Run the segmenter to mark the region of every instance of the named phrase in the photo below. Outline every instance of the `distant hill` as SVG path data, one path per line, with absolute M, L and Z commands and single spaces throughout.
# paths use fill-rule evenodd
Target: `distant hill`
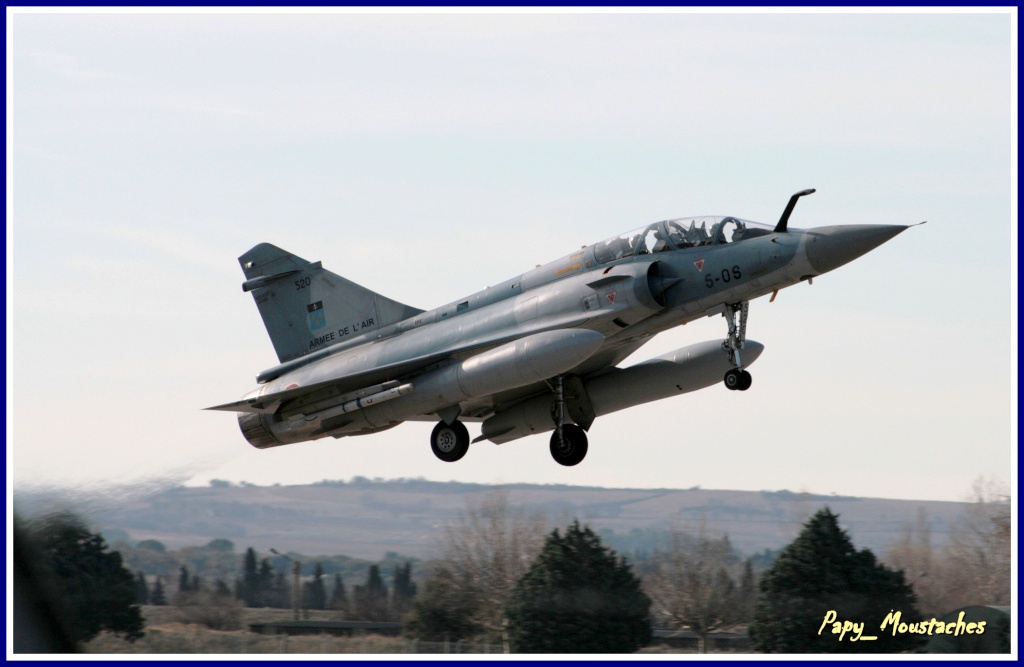
M 356 478 L 348 482 L 330 481 L 298 486 L 234 485 L 216 481 L 207 487 L 178 487 L 152 492 L 121 493 L 107 497 L 73 497 L 54 492 L 15 492 L 15 506 L 19 513 L 29 514 L 66 504 L 82 513 L 109 538 L 133 542 L 155 538 L 171 548 L 202 545 L 217 537 L 228 538 L 241 548 L 291 550 L 307 554 L 342 554 L 376 561 L 389 552 L 426 559 L 437 554 L 437 538 L 443 525 L 500 487 L 466 483 Z M 783 547 L 796 536 L 803 521 L 826 503 L 837 514 L 858 548 L 867 547 L 880 556 L 923 511 L 930 522 L 933 545 L 947 544 L 951 527 L 964 515 L 967 503 L 824 496 L 786 491 L 760 492 L 689 489 L 612 489 L 556 485 L 504 484 L 511 504 L 543 512 L 555 528 L 578 518 L 600 532 L 609 545 L 628 555 L 655 547 L 673 528 L 695 533 L 702 528 L 711 535 L 727 533 L 736 549 L 747 554 Z

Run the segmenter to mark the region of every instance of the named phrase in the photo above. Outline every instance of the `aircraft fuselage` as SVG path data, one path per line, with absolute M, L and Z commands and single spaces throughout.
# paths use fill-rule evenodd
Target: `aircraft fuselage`
M 667 219 L 589 246 L 499 284 L 427 312 L 390 299 L 275 246 L 262 242 L 238 258 L 246 279 L 242 291 L 251 291 L 281 364 L 257 375 L 258 387 L 238 401 L 209 408 L 235 412 L 244 437 L 253 447 L 264 448 L 322 438 L 374 433 L 410 420 L 437 420 L 429 442 L 435 455 L 446 463 L 462 459 L 471 439 L 463 421 L 481 421 L 479 439 L 499 444 L 551 430 L 550 455 L 562 466 L 577 466 L 588 452 L 587 432 L 598 417 L 630 407 L 723 383 L 728 390 L 748 391 L 753 381 L 747 369 L 765 348 L 745 336 L 750 301 L 833 270 L 889 240 L 907 227 L 887 225 L 845 225 L 791 231 L 787 222 L 799 198 L 815 191 L 794 193 L 775 227 L 729 216 Z M 656 334 L 699 318 L 720 314 L 727 320 L 726 339 L 699 342 L 623 369 L 616 366 Z
M 885 226 L 853 226 L 772 232 L 761 228 L 758 236 L 732 242 L 712 242 L 686 247 L 664 245 L 657 251 L 642 243 L 620 258 L 608 257 L 607 245 L 595 244 L 462 299 L 377 329 L 371 316 L 322 328 L 309 338 L 310 353 L 259 374 L 260 386 L 245 398 L 251 401 L 274 395 L 297 397 L 243 416 L 243 430 L 256 446 L 271 446 L 320 438 L 371 433 L 426 415 L 453 415 L 468 420 L 482 420 L 523 399 L 520 390 L 555 377 L 584 377 L 620 362 L 656 333 L 702 317 L 724 313 L 727 306 L 752 300 L 814 277 L 850 260 L 835 250 L 851 243 L 874 247 L 905 228 Z M 396 370 L 394 377 L 372 378 L 373 384 L 345 395 L 331 389 L 331 381 L 450 352 L 449 356 L 409 374 Z M 522 435 L 513 428 L 489 439 L 499 442 Z M 721 355 L 724 369 L 730 360 L 728 351 Z M 520 367 L 531 364 L 535 367 L 524 373 Z

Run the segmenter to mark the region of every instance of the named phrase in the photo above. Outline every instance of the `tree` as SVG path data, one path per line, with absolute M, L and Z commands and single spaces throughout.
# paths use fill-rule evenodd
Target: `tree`
M 413 635 L 425 640 L 448 638 L 458 639 L 470 636 L 461 633 L 471 630 L 485 641 L 507 643 L 506 605 L 513 588 L 539 552 L 545 536 L 545 524 L 541 516 L 510 507 L 507 492 L 499 490 L 486 496 L 480 506 L 468 508 L 455 522 L 446 525 L 443 536 L 441 561 L 432 568 L 431 579 L 438 579 L 436 585 L 431 586 L 429 578 L 413 607 L 412 628 L 421 628 Z M 436 622 L 443 618 L 450 628 Z M 473 614 L 466 619 L 456 614 Z M 414 622 L 422 615 L 422 622 Z
M 979 479 L 975 484 L 965 516 L 954 525 L 951 531 L 951 544 L 943 549 L 934 549 L 931 539 L 931 521 L 923 510 L 919 510 L 916 522 L 905 527 L 903 537 L 887 549 L 884 561 L 892 567 L 903 570 L 918 599 L 921 612 L 928 615 L 940 615 L 953 609 L 977 604 L 1009 605 L 1011 597 L 1011 574 L 1010 507 L 1008 489 L 994 483 Z
M 456 642 L 482 633 L 483 629 L 478 620 L 483 616 L 479 612 L 480 597 L 464 594 L 472 588 L 468 583 L 457 581 L 458 575 L 443 566 L 439 566 L 425 583 L 423 592 L 414 600 L 412 613 L 405 624 L 405 631 L 413 637 L 426 640 Z
M 256 550 L 250 547 L 245 550 L 245 557 L 242 562 L 242 584 L 238 589 L 239 595 L 247 607 L 259 607 L 262 596 L 260 589 L 260 585 L 259 562 L 256 557 Z
M 274 577 L 273 590 L 273 594 L 270 606 L 277 608 L 293 608 L 292 594 L 292 590 L 284 571 L 278 571 Z
M 256 597 L 259 606 L 265 607 L 272 606 L 276 606 L 275 601 L 280 597 L 279 592 L 275 590 L 274 581 L 274 572 L 270 562 L 269 558 L 265 558 L 260 563 L 258 574 L 257 592 Z
M 932 546 L 931 522 L 923 508 L 919 508 L 915 523 L 905 526 L 902 538 L 888 547 L 884 560 L 891 567 L 904 571 L 905 577 L 917 596 L 919 609 L 922 613 L 936 616 L 955 608 L 969 604 L 974 601 L 960 602 L 959 592 L 972 590 L 970 583 L 972 576 L 970 570 L 951 567 L 950 560 Z
M 648 576 L 646 589 L 653 602 L 656 613 L 672 627 L 689 629 L 698 635 L 700 652 L 707 652 L 707 635 L 732 624 L 749 620 L 742 617 L 742 610 L 735 584 L 727 568 L 735 568 L 735 557 L 727 537 L 716 539 L 706 537 L 702 531 L 695 539 L 674 531 L 670 550 L 655 555 L 653 572 Z
M 548 537 L 536 559 L 516 585 L 508 603 L 509 639 L 513 652 L 540 653 L 618 653 L 634 652 L 648 643 L 651 637 L 650 599 L 641 589 L 641 584 L 625 560 L 603 546 L 595 533 L 575 520 L 562 537 L 557 529 Z
M 775 563 L 762 575 L 760 585 L 761 594 L 750 630 L 756 649 L 765 652 L 801 653 L 890 653 L 914 649 L 920 642 L 918 635 L 878 631 L 882 622 L 891 611 L 898 610 L 902 615 L 901 621 L 909 624 L 921 620 L 914 595 L 903 574 L 879 564 L 870 550 L 856 551 L 847 533 L 839 527 L 838 517 L 825 506 L 812 517 L 795 540 L 783 549 Z M 823 622 L 830 610 L 836 612 L 837 619 L 865 623 L 863 636 L 876 636 L 876 640 L 851 642 L 848 635 L 841 641 Z
M 387 588 L 381 577 L 378 565 L 370 565 L 367 582 L 364 586 L 356 586 L 354 593 L 354 598 L 356 613 L 360 620 L 383 621 L 389 617 Z
M 740 584 L 736 596 L 736 616 L 739 622 L 748 623 L 753 619 L 756 606 L 758 592 L 757 589 L 757 580 L 754 574 L 752 560 L 749 558 L 744 561 L 743 569 L 740 580 Z
M 187 567 L 181 565 L 178 583 L 178 593 L 186 593 L 192 590 L 192 581 Z
M 404 566 L 395 566 L 393 581 L 392 606 L 393 615 L 400 618 L 410 611 L 413 599 L 417 591 L 417 585 L 412 581 L 411 574 L 411 562 L 407 561 Z
M 952 542 L 948 552 L 948 558 L 954 570 L 970 573 L 967 590 L 960 592 L 964 605 L 981 603 L 991 605 L 1009 605 L 1011 600 L 1011 513 L 1009 489 L 1000 483 L 979 479 L 974 483 L 971 501 L 965 519 L 951 532 Z
M 63 603 L 66 633 L 73 642 L 86 642 L 105 630 L 122 635 L 131 642 L 143 636 L 143 620 L 139 608 L 135 603 L 137 593 L 135 576 L 122 565 L 121 555 L 117 552 L 107 552 L 107 546 L 102 537 L 89 531 L 78 517 L 67 513 L 62 513 L 28 523 L 25 537 L 42 562 L 38 564 L 48 585 Z
M 326 591 L 323 579 L 323 568 L 319 562 L 315 564 L 313 580 L 305 584 L 306 590 L 306 609 L 323 610 L 326 606 Z
M 150 596 L 150 604 L 157 606 L 163 606 L 167 604 L 167 600 L 162 581 L 162 578 L 158 576 L 157 578 Z
M 139 542 L 136 546 L 137 549 L 145 549 L 162 553 L 166 552 L 166 546 L 162 543 L 156 540 L 148 539 Z
M 143 605 L 148 604 L 150 596 L 148 586 L 143 572 L 139 571 L 136 575 L 136 604 Z
M 203 548 L 212 551 L 229 553 L 234 551 L 234 543 L 229 540 L 222 538 L 217 538 L 211 541 Z
M 333 610 L 348 611 L 349 605 L 345 587 L 340 573 L 336 573 L 334 577 L 334 584 L 330 601 L 329 608 Z

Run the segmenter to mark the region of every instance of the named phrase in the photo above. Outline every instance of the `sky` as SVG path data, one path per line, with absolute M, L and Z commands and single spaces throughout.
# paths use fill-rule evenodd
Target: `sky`
M 77 13 L 8 9 L 7 420 L 8 490 L 52 485 L 80 489 L 208 483 L 212 479 L 284 485 L 364 477 L 651 488 L 775 490 L 908 499 L 964 500 L 979 477 L 1015 484 L 1017 348 L 1016 12 L 800 12 L 292 13 L 263 12 Z M 790 225 L 802 229 L 835 224 L 927 224 L 915 227 L 844 268 L 751 303 L 748 337 L 765 345 L 748 392 L 711 388 L 602 417 L 591 427 L 588 459 L 571 469 L 550 460 L 547 434 L 497 446 L 480 442 L 455 465 L 436 460 L 428 446 L 431 423 L 408 423 L 380 434 L 255 450 L 243 439 L 233 414 L 201 409 L 235 400 L 255 387 L 255 375 L 278 362 L 235 258 L 259 242 L 272 243 L 389 297 L 425 310 L 448 303 L 589 244 L 654 221 L 692 215 L 729 215 L 775 223 L 792 192 L 817 188 L 797 206 Z M 697 342 L 725 337 L 725 321 L 717 316 L 660 334 L 627 361 L 625 366 Z

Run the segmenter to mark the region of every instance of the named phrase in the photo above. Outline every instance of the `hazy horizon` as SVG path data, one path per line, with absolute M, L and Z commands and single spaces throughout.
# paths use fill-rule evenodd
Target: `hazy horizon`
M 116 486 L 104 485 L 62 485 L 58 483 L 21 484 L 13 488 L 14 498 L 19 494 L 53 494 L 84 498 L 95 497 L 107 504 L 116 503 L 118 498 L 143 496 L 174 488 L 209 488 L 224 484 L 234 487 L 254 487 L 265 488 L 311 486 L 335 484 L 358 485 L 362 483 L 376 484 L 415 482 L 490 487 L 496 489 L 517 486 L 561 487 L 587 489 L 638 491 L 701 491 L 806 495 L 816 498 L 865 499 L 937 502 L 970 503 L 977 501 L 972 496 L 972 488 L 966 489 L 959 499 L 870 496 L 819 492 L 811 489 L 768 488 L 752 489 L 706 487 L 699 485 L 685 487 L 675 486 L 608 486 L 589 484 L 576 484 L 569 482 L 534 482 L 526 481 L 480 482 L 449 479 L 441 480 L 419 477 L 371 478 L 359 475 L 346 478 L 331 478 L 291 483 L 272 482 L 264 483 L 216 478 L 200 481 L 194 478 L 176 481 L 168 479 L 141 480 Z M 977 478 L 976 483 L 999 483 L 999 479 Z

